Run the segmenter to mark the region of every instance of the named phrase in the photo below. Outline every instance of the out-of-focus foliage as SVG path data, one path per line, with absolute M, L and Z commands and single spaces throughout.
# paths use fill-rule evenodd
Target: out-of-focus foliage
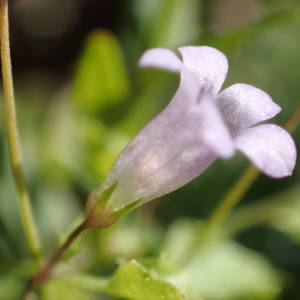
M 73 93 L 72 95 L 78 110 L 83 113 L 92 114 L 97 114 L 102 109 L 123 101 L 129 95 L 129 84 L 122 56 L 122 53 L 118 42 L 114 36 L 108 32 L 100 31 L 91 34 L 88 38 L 85 48 L 78 64 L 73 83 Z
M 148 300 L 155 299 L 170 299 L 179 300 L 183 299 L 182 295 L 177 291 L 175 287 L 165 281 L 161 280 L 153 274 L 145 269 L 135 261 L 131 261 L 133 262 L 128 263 L 121 267 L 117 270 L 107 286 L 106 291 L 116 296 L 123 297 L 129 299 L 137 300 L 142 299 Z
M 286 25 L 293 24 L 299 20 L 299 12 L 292 10 L 286 10 L 288 11 L 275 12 L 252 24 L 248 24 L 237 28 L 230 29 L 225 32 L 213 34 L 212 36 L 208 36 L 205 42 L 227 53 L 236 53 L 240 51 L 250 44 L 254 40 L 261 35 L 270 30 L 274 30 L 279 27 Z
M 110 295 L 127 299 L 137 300 L 142 299 L 148 300 L 157 299 L 169 299 L 180 300 L 184 299 L 182 294 L 170 283 L 160 278 L 159 275 L 152 271 L 148 270 L 136 261 L 132 260 L 121 265 L 110 279 L 104 278 L 96 278 L 86 275 L 73 276 L 66 278 L 62 286 L 62 282 L 57 282 L 53 285 L 55 289 L 62 288 L 70 291 L 68 297 L 72 296 L 72 291 L 78 289 L 82 294 L 85 290 L 86 294 L 88 290 L 93 291 L 95 296 L 90 296 L 90 298 L 78 298 L 81 299 L 96 299 L 96 293 L 104 293 Z
M 84 212 L 85 200 L 92 188 L 97 187 L 106 175 L 118 154 L 130 139 L 158 112 L 166 105 L 175 92 L 178 82 L 177 75 L 155 70 L 142 70 L 137 67 L 137 60 L 145 49 L 155 46 L 176 47 L 188 44 L 198 45 L 205 44 L 217 47 L 228 55 L 230 66 L 229 75 L 224 87 L 237 81 L 255 85 L 267 91 L 282 107 L 282 113 L 276 122 L 283 124 L 300 103 L 300 25 L 299 1 L 261 0 L 219 0 L 209 1 L 133 0 L 128 3 L 115 33 L 98 28 L 87 36 L 81 47 L 82 51 L 73 65 L 71 77 L 58 84 L 47 72 L 32 74 L 25 72 L 16 77 L 17 107 L 23 148 L 26 176 L 33 201 L 33 207 L 42 236 L 45 255 L 49 256 L 62 241 L 74 220 Z M 299 164 L 292 177 L 277 181 L 261 176 L 245 196 L 242 203 L 227 219 L 218 233 L 211 238 L 204 238 L 203 227 L 206 218 L 244 169 L 247 160 L 237 155 L 229 161 L 218 161 L 197 179 L 185 187 L 130 214 L 110 228 L 102 232 L 90 230 L 77 240 L 56 270 L 55 279 L 40 290 L 41 299 L 51 300 L 70 299 L 163 299 L 167 300 L 234 299 L 299 299 L 300 264 L 299 260 L 300 214 Z M 1 99 L 0 200 L 0 299 L 17 299 L 34 269 L 26 245 L 16 203 L 16 195 L 10 173 L 4 128 L 3 102 Z M 243 23 L 230 25 L 242 11 Z M 293 134 L 299 149 L 300 132 L 298 127 Z M 250 9 L 254 4 L 255 12 L 250 18 Z
M 200 240 L 201 234 L 201 226 L 195 222 L 189 221 L 176 221 L 170 228 L 167 234 L 165 244 L 162 249 L 161 263 L 162 273 L 164 261 L 168 264 L 173 263 L 172 268 L 174 271 L 167 275 L 168 280 L 180 289 L 188 299 L 198 299 L 202 297 L 205 299 L 274 299 L 280 290 L 281 284 L 280 273 L 272 267 L 268 261 L 262 256 L 224 237 L 208 240 Z M 178 239 L 184 241 L 178 249 Z M 201 242 L 195 243 L 195 237 Z

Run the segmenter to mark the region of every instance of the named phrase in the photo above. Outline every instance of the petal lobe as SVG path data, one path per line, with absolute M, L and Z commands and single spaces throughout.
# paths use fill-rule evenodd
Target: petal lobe
M 213 98 L 208 94 L 206 95 L 202 95 L 200 100 L 199 107 L 199 113 L 201 112 L 200 132 L 203 142 L 210 148 L 212 152 L 224 159 L 229 158 L 234 154 L 235 150 L 233 141 L 228 129 L 223 120 L 219 110 Z
M 276 178 L 282 178 L 291 175 L 296 163 L 296 147 L 292 138 L 288 132 L 279 126 L 272 124 L 265 124 L 246 129 L 239 132 L 235 139 L 236 147 L 248 157 L 262 172 L 271 177 Z
M 217 102 L 222 114 L 225 122 L 232 132 L 242 129 L 250 127 L 260 122 L 270 119 L 279 113 L 281 109 L 280 106 L 273 102 L 271 97 L 264 91 L 253 86 L 246 84 L 238 83 L 227 88 L 218 95 Z
M 181 70 L 182 63 L 180 59 L 176 56 L 174 52 L 168 49 L 164 48 L 155 48 L 148 50 L 144 53 L 140 59 L 139 64 L 142 67 L 148 67 L 157 68 L 179 73 Z
M 228 69 L 228 62 L 226 56 L 221 52 L 214 48 L 206 46 L 188 46 L 179 48 L 180 53 L 182 54 L 183 60 L 184 65 L 192 72 L 197 76 L 201 85 L 205 85 L 204 84 L 212 86 L 215 94 L 219 91 L 226 77 Z

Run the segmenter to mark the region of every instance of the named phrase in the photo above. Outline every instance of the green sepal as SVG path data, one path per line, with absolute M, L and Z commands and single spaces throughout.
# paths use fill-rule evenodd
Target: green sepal
M 135 208 L 142 202 L 143 198 L 140 198 L 136 200 L 135 201 L 130 203 L 121 209 L 119 211 L 115 212 L 115 216 L 116 214 L 119 218 L 120 217 L 124 215 L 129 212 Z
M 141 202 L 143 198 L 140 198 L 130 203 L 117 211 L 113 211 L 106 206 L 111 196 L 115 190 L 117 186 L 118 182 L 115 182 L 100 194 L 99 193 L 99 189 L 94 190 L 90 195 L 87 206 L 87 213 L 86 222 L 87 226 L 91 228 L 102 229 L 109 227 L 116 222 L 119 218 L 133 209 L 138 206 Z

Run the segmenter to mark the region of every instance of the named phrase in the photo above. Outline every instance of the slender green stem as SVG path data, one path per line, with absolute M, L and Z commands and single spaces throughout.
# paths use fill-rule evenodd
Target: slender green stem
M 248 191 L 252 184 L 260 173 L 255 167 L 251 166 L 246 169 L 246 170 L 243 174 L 235 183 L 229 190 L 223 199 L 214 211 L 207 221 L 207 225 L 209 229 L 220 225 L 227 216 L 231 210 L 240 200 L 244 194 Z
M 8 0 L 1 0 L 0 9 L 0 30 L 1 52 L 2 75 L 5 104 L 7 128 L 7 132 L 10 160 L 12 172 L 17 188 L 19 199 L 18 203 L 23 226 L 30 251 L 36 262 L 38 265 L 40 263 L 41 253 L 41 248 L 37 228 L 34 221 L 32 210 L 26 185 L 22 165 L 21 152 L 16 116 L 15 99 L 14 94 L 10 54 L 9 31 L 8 8 Z

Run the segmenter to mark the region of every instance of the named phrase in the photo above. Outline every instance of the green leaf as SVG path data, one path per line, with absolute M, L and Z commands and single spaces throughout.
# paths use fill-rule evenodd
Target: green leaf
M 95 31 L 89 35 L 81 57 L 80 58 L 76 70 L 72 88 L 74 101 L 79 111 L 91 114 L 96 113 L 113 104 L 117 104 L 123 102 L 129 94 L 130 88 L 126 68 L 123 61 L 122 52 L 119 44 L 116 38 L 110 33 L 106 31 Z
M 194 236 L 200 235 L 199 222 L 194 222 L 185 220 L 176 222 L 170 228 L 165 244 L 162 249 L 159 267 L 163 277 L 169 281 L 180 290 L 187 299 L 192 300 L 198 300 L 201 296 L 205 299 L 226 299 L 230 300 L 237 299 L 274 299 L 280 291 L 282 283 L 278 271 L 272 268 L 271 264 L 263 256 L 240 245 L 230 240 L 221 237 L 217 238 L 208 239 L 196 248 Z M 173 268 L 170 268 L 170 262 L 173 262 Z M 182 256 L 186 260 L 181 260 Z
M 133 260 L 131 262 L 127 263 L 119 268 L 114 275 L 111 280 L 106 290 L 110 294 L 132 300 L 151 300 L 155 299 L 174 300 L 180 300 L 184 299 L 174 286 L 160 278 L 157 274 L 152 273 L 137 262 Z
M 183 292 L 187 299 L 193 299 L 197 300 L 200 296 L 210 299 L 239 299 L 243 298 L 254 299 L 272 299 L 280 293 L 281 286 L 280 279 L 277 273 L 272 268 L 269 262 L 262 256 L 231 241 L 220 241 L 203 247 L 181 271 L 167 278 L 173 283 L 177 288 Z

